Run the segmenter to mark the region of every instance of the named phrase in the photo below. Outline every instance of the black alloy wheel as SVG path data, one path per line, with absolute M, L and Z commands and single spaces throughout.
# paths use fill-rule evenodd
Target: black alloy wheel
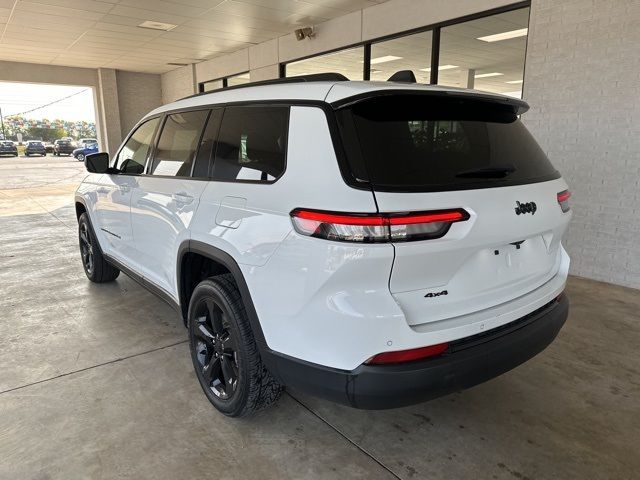
M 89 218 L 86 212 L 81 214 L 78 220 L 79 225 L 78 230 L 80 252 L 83 266 L 86 275 L 89 280 L 96 283 L 105 283 L 115 280 L 119 275 L 119 269 L 110 264 L 103 255 L 100 246 L 92 228 Z
M 231 400 L 236 392 L 238 384 L 238 364 L 236 344 L 229 321 L 229 314 L 209 296 L 201 299 L 195 307 L 193 335 L 198 372 L 204 387 L 208 387 L 216 397 L 224 401 Z
M 91 236 L 88 229 L 88 222 L 81 222 L 79 226 L 79 238 L 82 262 L 87 276 L 91 277 L 94 272 L 94 253 Z
M 262 361 L 242 297 L 232 274 L 222 274 L 200 281 L 190 297 L 187 319 L 191 357 L 198 380 L 207 398 L 216 409 L 225 415 L 232 417 L 240 417 L 249 415 L 274 403 L 279 397 L 284 387 L 271 374 Z

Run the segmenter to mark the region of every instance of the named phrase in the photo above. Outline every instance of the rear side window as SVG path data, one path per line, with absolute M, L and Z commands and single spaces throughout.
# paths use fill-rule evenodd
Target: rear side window
M 153 162 L 149 174 L 156 175 L 186 177 L 190 176 L 193 164 L 202 133 L 209 111 L 204 110 L 171 114 L 167 116 L 159 138 Z
M 157 126 L 159 122 L 159 118 L 153 118 L 141 124 L 128 139 L 118 154 L 115 161 L 115 165 L 123 174 L 143 174 L 144 168 L 151 146 Z
M 542 150 L 509 106 L 473 99 L 445 98 L 432 95 L 394 95 L 368 99 L 337 112 L 349 164 L 354 177 L 370 181 L 374 189 L 386 191 L 442 191 L 507 186 L 551 180 L 559 177 L 559 173 L 553 167 Z
M 214 180 L 231 181 L 271 182 L 276 180 L 285 170 L 289 110 L 288 106 L 239 106 L 225 108 L 218 138 L 212 175 Z

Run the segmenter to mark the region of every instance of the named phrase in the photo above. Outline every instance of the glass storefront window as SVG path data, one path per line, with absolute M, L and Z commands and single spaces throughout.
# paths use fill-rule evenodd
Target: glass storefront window
M 236 85 L 240 85 L 245 84 L 250 82 L 250 75 L 249 71 L 244 73 L 235 75 L 219 79 L 204 82 L 200 84 L 203 92 L 208 92 L 214 90 L 228 87 Z
M 358 47 L 322 55 L 303 60 L 290 63 L 286 65 L 286 76 L 288 77 L 321 73 L 327 73 L 332 72 L 341 73 L 351 80 L 363 80 L 364 58 L 364 47 Z
M 378 81 L 386 81 L 396 72 L 402 70 L 413 70 L 418 83 L 430 83 L 430 72 L 432 37 L 432 32 L 428 31 L 372 44 L 371 49 L 371 56 L 370 79 Z
M 441 28 L 438 84 L 500 93 L 520 98 L 522 93 L 522 81 L 523 77 L 529 12 L 529 7 Z
M 228 77 L 227 78 L 227 85 L 225 86 L 232 86 L 245 84 L 250 82 L 250 76 L 249 72 L 245 72 L 247 73 L 244 73 Z
M 205 82 L 201 85 L 203 86 L 203 91 L 206 92 L 218 89 L 223 88 L 223 79 L 218 79 L 220 80 L 216 80 Z

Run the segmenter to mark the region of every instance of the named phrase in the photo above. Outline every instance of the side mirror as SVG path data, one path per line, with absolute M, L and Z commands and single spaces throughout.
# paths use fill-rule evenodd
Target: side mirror
M 86 155 L 85 160 L 85 166 L 88 172 L 93 173 L 106 173 L 109 169 L 109 154 L 106 152 L 99 152 Z

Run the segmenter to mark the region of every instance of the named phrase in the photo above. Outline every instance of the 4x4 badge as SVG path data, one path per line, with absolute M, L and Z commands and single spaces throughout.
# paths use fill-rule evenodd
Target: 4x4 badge
M 535 202 L 520 203 L 519 201 L 516 202 L 515 213 L 518 215 L 522 214 L 531 213 L 533 216 L 537 210 L 537 206 Z
M 444 290 L 440 292 L 432 292 L 428 293 L 423 297 L 427 298 L 431 298 L 440 296 L 444 295 L 448 295 L 448 291 L 446 290 Z

